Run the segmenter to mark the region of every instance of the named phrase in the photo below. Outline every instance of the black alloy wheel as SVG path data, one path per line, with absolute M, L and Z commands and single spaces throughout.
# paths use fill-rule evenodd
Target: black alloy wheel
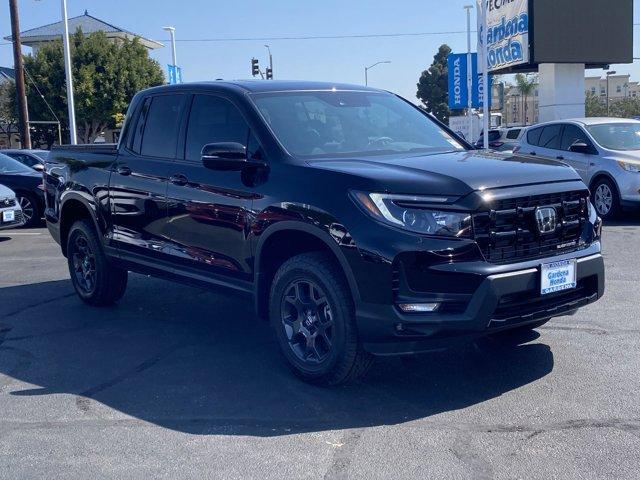
M 310 364 L 319 364 L 326 360 L 331 352 L 334 321 L 332 311 L 325 292 L 314 282 L 306 280 L 296 280 L 290 283 L 282 300 L 281 311 L 281 321 L 290 347 L 297 359 Z
M 305 381 L 318 385 L 331 386 L 350 382 L 364 375 L 372 363 L 373 357 L 365 351 L 358 335 L 353 298 L 344 273 L 336 260 L 329 252 L 310 252 L 295 256 L 284 262 L 276 272 L 270 287 L 269 314 L 282 353 L 293 372 Z
M 96 270 L 95 255 L 92 251 L 87 238 L 82 232 L 77 232 L 71 245 L 71 249 L 68 253 L 72 262 L 75 283 L 85 294 L 90 295 L 94 292 L 96 284 Z

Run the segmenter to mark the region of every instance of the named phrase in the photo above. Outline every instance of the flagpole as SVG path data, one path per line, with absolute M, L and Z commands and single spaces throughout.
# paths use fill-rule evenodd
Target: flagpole
M 489 148 L 489 135 L 490 117 L 489 90 L 488 67 L 488 46 L 486 41 L 487 37 L 487 4 L 486 0 L 480 0 L 481 6 L 481 28 L 479 33 L 481 36 L 481 41 L 482 55 L 483 90 L 483 144 L 483 148 L 488 151 Z

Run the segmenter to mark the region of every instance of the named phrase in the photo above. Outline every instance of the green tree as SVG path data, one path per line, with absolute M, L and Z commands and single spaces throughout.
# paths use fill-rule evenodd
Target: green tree
M 158 62 L 149 58 L 147 49 L 136 40 L 116 43 L 109 40 L 104 32 L 97 32 L 85 35 L 78 29 L 71 40 L 72 69 L 74 82 L 74 94 L 78 132 L 81 142 L 90 143 L 106 128 L 115 126 L 117 117 L 124 113 L 132 97 L 138 90 L 164 83 L 164 76 Z M 64 125 L 68 125 L 66 86 L 64 70 L 62 42 L 53 42 L 40 48 L 36 55 L 26 55 L 25 60 L 25 68 L 28 73 L 27 80 L 27 90 L 30 120 L 54 120 L 53 115 L 40 95 L 46 98 L 55 114 Z M 49 129 L 47 136 L 47 143 L 52 142 L 53 129 Z
M 607 116 L 607 111 L 606 106 L 602 100 L 597 96 L 589 91 L 586 96 L 585 103 L 586 117 L 603 117 Z
M 534 91 L 537 84 L 537 76 L 530 77 L 521 73 L 517 73 L 515 77 L 516 85 L 523 97 L 523 102 L 524 106 L 523 108 L 525 125 L 528 123 L 528 98 Z
M 635 117 L 640 116 L 640 98 L 636 97 L 628 97 L 611 103 L 610 112 L 611 116 L 615 117 L 624 118 L 631 118 Z
M 451 53 L 451 49 L 448 45 L 444 44 L 439 47 L 438 53 L 434 56 L 434 60 L 429 69 L 422 72 L 417 85 L 417 97 L 423 102 L 425 109 L 431 113 L 442 122 L 448 122 L 450 111 L 448 105 L 448 74 L 447 57 Z
M 13 87 L 13 82 L 8 81 L 0 84 L 0 133 L 4 134 L 7 138 L 7 146 L 11 149 L 12 143 L 11 132 L 17 128 L 17 111 L 14 107 L 15 102 L 12 99 L 15 94 L 15 90 Z

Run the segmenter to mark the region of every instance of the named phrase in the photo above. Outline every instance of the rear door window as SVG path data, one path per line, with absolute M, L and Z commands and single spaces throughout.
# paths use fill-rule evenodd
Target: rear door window
M 530 130 L 527 134 L 527 143 L 530 145 L 534 146 L 538 146 L 542 132 L 543 128 L 537 128 Z
M 180 123 L 185 106 L 187 96 L 183 94 L 171 94 L 153 97 L 147 113 L 142 138 L 140 153 L 145 156 L 174 159 L 176 156 Z
M 539 141 L 538 146 L 542 148 L 553 149 L 560 149 L 560 144 L 562 128 L 562 124 L 555 124 L 544 127 Z

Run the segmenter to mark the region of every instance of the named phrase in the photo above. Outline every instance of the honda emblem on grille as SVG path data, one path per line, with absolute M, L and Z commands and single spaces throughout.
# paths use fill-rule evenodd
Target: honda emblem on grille
M 555 232 L 557 225 L 557 213 L 554 207 L 538 207 L 535 212 L 536 223 L 538 228 L 538 231 L 542 234 L 549 234 Z

